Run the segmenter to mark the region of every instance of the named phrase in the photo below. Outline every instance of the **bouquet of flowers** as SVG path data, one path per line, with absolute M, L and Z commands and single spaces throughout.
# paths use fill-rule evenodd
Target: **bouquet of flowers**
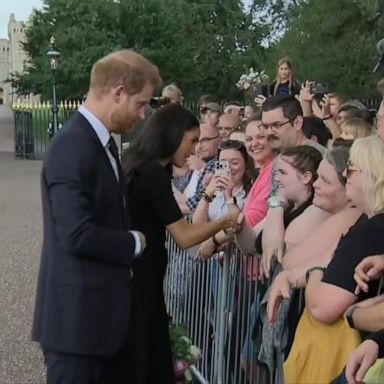
M 170 324 L 170 334 L 172 353 L 173 357 L 174 365 L 175 376 L 178 383 L 191 382 L 192 380 L 192 375 L 189 368 L 191 364 L 195 363 L 201 356 L 201 350 L 197 346 L 193 345 L 191 340 L 187 336 L 187 328 L 186 324 L 182 324 L 178 325 Z
M 239 80 L 236 84 L 236 87 L 241 90 L 248 91 L 252 89 L 255 85 L 263 83 L 269 80 L 269 76 L 268 76 L 263 69 L 261 72 L 256 71 L 251 67 L 249 70 L 249 72 L 241 75 Z

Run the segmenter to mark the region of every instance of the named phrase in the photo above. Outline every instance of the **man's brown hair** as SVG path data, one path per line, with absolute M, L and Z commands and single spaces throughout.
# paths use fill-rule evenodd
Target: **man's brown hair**
M 125 49 L 110 53 L 97 61 L 92 67 L 90 83 L 90 89 L 94 91 L 96 95 L 101 96 L 108 92 L 113 87 L 119 84 L 123 84 L 129 94 L 135 94 L 140 92 L 148 82 L 156 88 L 159 88 L 162 83 L 158 68 L 141 55 L 131 50 Z

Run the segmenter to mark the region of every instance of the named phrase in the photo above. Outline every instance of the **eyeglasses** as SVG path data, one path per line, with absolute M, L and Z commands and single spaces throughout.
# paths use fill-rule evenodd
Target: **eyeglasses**
M 224 127 L 218 126 L 217 128 L 219 132 L 231 133 L 232 132 L 237 128 L 235 127 Z
M 271 124 L 265 124 L 261 123 L 259 126 L 260 129 L 267 130 L 271 129 L 272 130 L 277 130 L 281 128 L 283 126 L 289 123 L 291 123 L 295 120 L 297 116 L 295 118 L 288 120 L 287 121 L 282 123 L 278 122 L 275 122 Z
M 352 164 L 351 160 L 350 159 L 347 163 L 345 173 L 347 178 L 349 178 L 353 172 L 362 172 L 362 170 L 361 169 L 357 167 Z
M 231 149 L 238 150 L 243 147 L 244 147 L 244 143 L 238 140 L 228 140 L 220 143 L 218 147 L 219 150 Z
M 212 137 L 206 137 L 201 139 L 196 142 L 200 144 L 205 144 L 211 140 L 215 139 L 219 137 L 219 135 Z

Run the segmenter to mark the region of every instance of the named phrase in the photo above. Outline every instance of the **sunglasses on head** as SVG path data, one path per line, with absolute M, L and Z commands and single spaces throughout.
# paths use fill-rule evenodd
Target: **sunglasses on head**
M 223 141 L 218 145 L 219 150 L 231 149 L 238 150 L 244 147 L 244 143 L 238 140 L 226 140 L 228 141 Z

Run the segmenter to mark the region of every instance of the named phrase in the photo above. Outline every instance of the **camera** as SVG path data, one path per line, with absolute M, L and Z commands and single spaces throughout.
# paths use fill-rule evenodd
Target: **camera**
M 322 96 L 328 93 L 329 93 L 329 89 L 328 84 L 324 84 L 316 82 L 312 82 L 311 84 L 310 82 L 310 90 L 311 94 L 316 95 L 322 95 Z
M 149 103 L 150 107 L 154 109 L 157 109 L 166 105 L 170 104 L 170 98 L 162 96 L 158 96 L 160 97 L 152 97 Z

